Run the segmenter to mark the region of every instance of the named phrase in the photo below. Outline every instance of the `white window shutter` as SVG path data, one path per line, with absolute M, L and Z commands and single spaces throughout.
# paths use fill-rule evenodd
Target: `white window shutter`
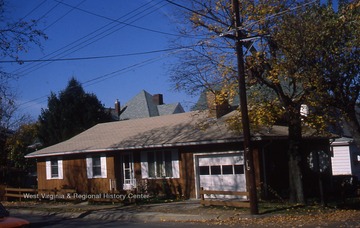
M 51 163 L 49 158 L 47 158 L 46 161 L 46 179 L 49 180 L 51 179 Z
M 100 159 L 101 163 L 101 177 L 103 178 L 107 178 L 107 167 L 106 162 L 107 160 L 106 155 L 101 155 Z
M 63 179 L 63 160 L 61 159 L 59 159 L 57 160 L 58 164 L 58 179 Z
M 149 177 L 148 172 L 148 165 L 147 156 L 147 152 L 143 151 L 141 153 L 141 170 L 142 178 L 144 179 Z
M 172 170 L 173 178 L 180 178 L 179 169 L 179 157 L 178 152 L 177 150 L 173 150 L 172 153 Z
M 86 159 L 87 176 L 89 179 L 93 178 L 92 162 L 92 158 L 91 156 L 87 156 Z

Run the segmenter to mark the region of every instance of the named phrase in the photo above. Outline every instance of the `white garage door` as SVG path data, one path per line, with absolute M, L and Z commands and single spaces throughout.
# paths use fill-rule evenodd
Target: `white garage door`
M 246 185 L 244 169 L 244 164 L 243 153 L 232 153 L 230 154 L 202 155 L 199 155 L 197 160 L 198 162 L 198 170 L 197 175 L 199 182 L 199 187 L 202 187 L 206 190 L 236 191 L 246 191 Z M 215 196 L 206 196 L 209 197 L 219 197 L 219 195 Z M 224 197 L 223 195 L 220 197 Z

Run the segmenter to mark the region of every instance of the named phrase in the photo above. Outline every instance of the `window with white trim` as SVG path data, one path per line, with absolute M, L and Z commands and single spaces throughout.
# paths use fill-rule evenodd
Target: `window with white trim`
M 141 158 L 142 178 L 179 178 L 179 169 L 178 152 L 174 150 L 166 150 L 162 151 L 151 151 L 145 152 L 144 150 L 141 154 Z
M 106 160 L 106 156 L 103 154 L 99 154 L 101 155 L 97 155 L 87 156 L 86 160 L 87 170 L 87 176 L 89 179 L 94 178 L 106 178 L 107 176 Z
M 63 172 L 62 159 L 60 158 L 49 158 L 47 159 L 46 160 L 46 178 L 47 180 L 54 179 L 63 179 Z

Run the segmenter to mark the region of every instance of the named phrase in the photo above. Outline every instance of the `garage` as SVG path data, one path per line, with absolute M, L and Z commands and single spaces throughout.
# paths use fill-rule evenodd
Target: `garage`
M 244 159 L 243 152 L 234 152 L 230 153 L 210 154 L 199 154 L 195 155 L 196 174 L 197 184 L 197 193 L 202 186 L 206 190 L 233 191 L 239 191 L 241 192 L 246 191 L 246 182 L 244 168 Z M 221 198 L 227 198 L 231 196 L 217 195 L 208 195 L 207 198 L 214 198 L 212 197 Z

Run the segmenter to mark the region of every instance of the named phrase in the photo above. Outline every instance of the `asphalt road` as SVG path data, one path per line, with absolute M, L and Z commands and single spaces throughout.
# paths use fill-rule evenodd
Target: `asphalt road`
M 177 228 L 190 227 L 208 228 L 209 227 L 225 227 L 227 226 L 212 225 L 197 223 L 185 223 L 181 222 L 177 223 L 161 222 L 141 223 L 118 221 L 96 220 L 91 219 L 79 218 L 64 218 L 56 216 L 43 216 L 35 215 L 15 214 L 11 214 L 12 217 L 16 217 L 26 219 L 31 223 L 30 227 L 33 228 L 45 227 L 58 228 L 62 227 L 71 228 L 75 228 L 84 227 L 88 228 L 103 227 L 132 227 L 136 228 L 155 227 L 173 227 Z

